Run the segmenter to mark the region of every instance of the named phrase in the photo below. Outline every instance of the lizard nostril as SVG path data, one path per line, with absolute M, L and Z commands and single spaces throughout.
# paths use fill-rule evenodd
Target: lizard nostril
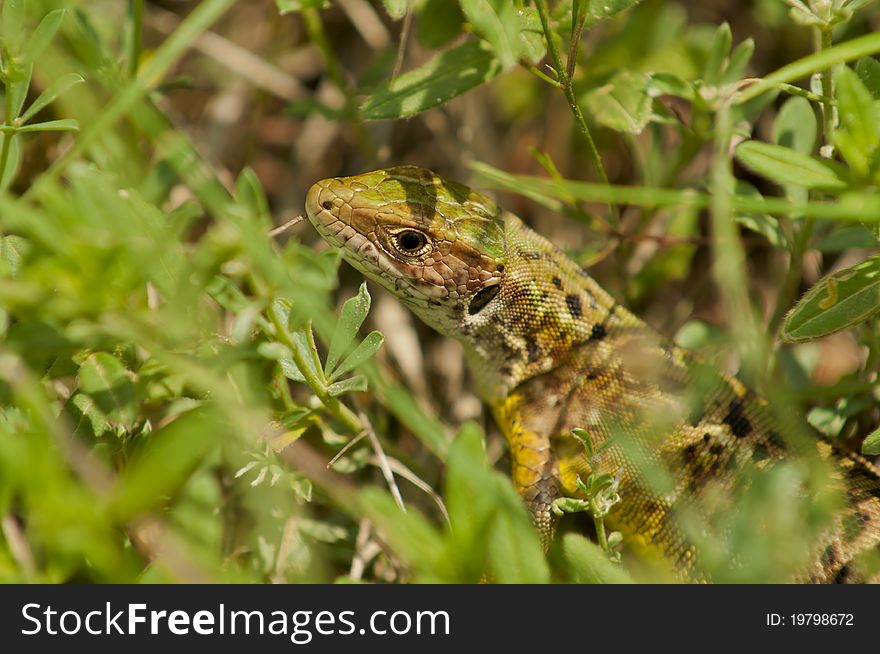
M 330 200 L 326 200 L 321 203 L 322 208 L 326 210 L 330 210 L 333 208 L 333 204 Z

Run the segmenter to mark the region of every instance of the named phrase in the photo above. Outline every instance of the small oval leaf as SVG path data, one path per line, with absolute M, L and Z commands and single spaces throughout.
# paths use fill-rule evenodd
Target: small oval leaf
M 800 342 L 812 340 L 826 336 L 861 322 L 880 311 L 880 255 L 870 258 L 855 267 L 833 273 L 820 280 L 801 298 L 785 319 L 781 333 L 782 339 L 788 342 Z
M 356 295 L 345 302 L 340 313 L 336 328 L 332 336 L 323 371 L 327 374 L 332 372 L 342 356 L 346 353 L 357 334 L 370 309 L 371 299 L 365 283 L 362 283 Z
M 736 148 L 736 157 L 749 169 L 781 185 L 791 185 L 807 189 L 816 189 L 832 191 L 846 189 L 849 185 L 834 166 L 789 148 L 755 141 L 747 141 Z
M 501 72 L 501 64 L 484 42 L 470 41 L 438 55 L 420 67 L 382 84 L 362 103 L 360 110 L 363 118 L 370 120 L 393 119 L 413 115 L 439 105 L 471 89 L 492 79 Z

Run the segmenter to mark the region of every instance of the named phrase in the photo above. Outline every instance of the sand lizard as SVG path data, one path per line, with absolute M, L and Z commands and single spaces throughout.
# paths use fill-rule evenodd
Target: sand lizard
M 695 546 L 681 531 L 672 516 L 699 506 L 698 499 L 710 491 L 715 498 L 733 498 L 739 472 L 746 466 L 765 466 L 787 457 L 788 444 L 779 434 L 765 402 L 732 377 L 707 371 L 697 358 L 660 336 L 615 300 L 561 250 L 480 193 L 417 166 L 401 166 L 355 176 L 320 180 L 307 193 L 306 212 L 319 233 L 355 268 L 393 293 L 430 327 L 461 342 L 478 389 L 509 443 L 513 480 L 545 541 L 551 539 L 556 521 L 550 507 L 558 497 L 577 497 L 576 478 L 596 468 L 620 473 L 621 500 L 608 517 L 611 527 L 622 531 L 632 546 L 669 560 L 683 577 L 698 578 Z M 845 497 L 839 518 L 826 532 L 797 580 L 818 582 L 865 580 L 856 561 L 868 551 L 876 555 L 880 538 L 880 476 L 870 463 L 817 440 Z M 598 459 L 589 460 L 570 430 L 584 428 L 596 444 L 615 438 Z M 645 466 L 661 466 L 670 473 L 666 489 L 660 492 L 644 479 Z

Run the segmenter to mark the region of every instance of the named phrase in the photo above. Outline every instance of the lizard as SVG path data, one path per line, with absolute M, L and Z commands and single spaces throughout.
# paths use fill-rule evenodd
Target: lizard
M 557 524 L 553 503 L 560 498 L 583 496 L 577 480 L 592 471 L 617 474 L 620 499 L 607 516 L 609 526 L 620 531 L 633 550 L 669 563 L 680 580 L 704 581 L 695 539 L 682 531 L 676 516 L 703 511 L 708 501 L 733 502 L 744 470 L 760 469 L 791 457 L 792 444 L 782 436 L 768 403 L 734 377 L 712 370 L 692 353 L 671 343 L 624 307 L 560 249 L 483 194 L 417 166 L 408 165 L 317 181 L 306 193 L 306 213 L 319 234 L 356 269 L 391 292 L 428 326 L 461 342 L 478 392 L 490 409 L 509 446 L 512 480 L 547 548 Z M 870 462 L 817 437 L 815 446 L 830 463 L 831 477 L 842 499 L 837 514 L 793 580 L 803 582 L 879 581 L 876 570 L 863 571 L 862 558 L 880 553 L 880 475 Z M 576 428 L 584 430 L 600 454 L 589 455 L 571 432 Z M 646 478 L 652 467 L 667 471 L 664 484 Z

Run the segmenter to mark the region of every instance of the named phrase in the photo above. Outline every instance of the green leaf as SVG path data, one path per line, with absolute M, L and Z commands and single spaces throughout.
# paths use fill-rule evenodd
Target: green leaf
M 755 43 L 752 38 L 748 38 L 739 44 L 731 53 L 723 74 L 719 83 L 723 85 L 738 83 L 745 75 L 747 67 L 750 60 L 754 53 L 755 47 Z
M 837 95 L 840 124 L 835 134 L 835 142 L 850 165 L 858 175 L 865 176 L 870 172 L 880 139 L 880 114 L 873 98 L 856 73 L 847 67 L 840 67 L 834 74 Z
M 866 437 L 862 444 L 861 449 L 862 453 L 868 456 L 873 456 L 880 455 L 880 427 Z
M 863 397 L 846 397 L 839 399 L 832 407 L 824 406 L 814 407 L 807 415 L 807 422 L 819 432 L 831 438 L 837 438 L 849 418 L 859 414 L 871 406 L 873 402 Z
M 365 515 L 375 523 L 385 541 L 389 543 L 397 555 L 422 572 L 418 581 L 442 581 L 449 582 L 462 580 L 454 578 L 454 572 L 444 565 L 446 540 L 440 532 L 423 516 L 413 509 L 403 513 L 388 493 L 373 487 L 368 487 L 358 496 Z
M 19 117 L 28 93 L 33 69 L 33 64 L 23 64 L 12 63 L 9 67 L 7 89 L 9 96 L 8 104 L 11 110 L 8 114 L 13 117 Z M 10 122 L 8 116 L 6 122 Z
M 51 103 L 59 96 L 75 85 L 84 81 L 84 79 L 81 75 L 74 73 L 70 73 L 61 76 L 49 85 L 28 108 L 21 117 L 21 122 L 26 123 L 40 111 Z
M 101 409 L 92 397 L 83 393 L 77 393 L 71 398 L 67 409 L 74 414 L 76 423 L 75 430 L 79 433 L 84 423 L 90 428 L 92 437 L 99 437 L 111 428 L 110 421 L 105 413 Z
M 624 70 L 611 78 L 608 82 L 586 94 L 583 100 L 592 118 L 601 125 L 618 132 L 633 134 L 640 134 L 651 118 L 653 100 L 648 91 L 651 76 L 645 73 L 640 73 Z
M 16 129 L 18 133 L 38 132 L 49 131 L 79 131 L 79 122 L 74 119 L 60 119 L 45 122 L 29 124 Z
M 866 57 L 859 60 L 855 66 L 855 71 L 864 85 L 869 91 L 875 100 L 880 99 L 880 62 L 871 57 Z
M 595 1 L 590 2 L 587 17 L 584 28 L 586 30 L 599 23 L 609 19 L 618 13 L 623 11 L 640 3 L 643 0 L 605 0 L 601 2 Z
M 28 240 L 16 235 L 0 236 L 0 275 L 6 276 L 14 278 L 19 274 L 23 258 L 30 246 Z
M 461 33 L 464 19 L 458 3 L 452 3 L 448 0 L 428 0 L 419 12 L 416 24 L 416 37 L 423 46 L 430 49 L 436 49 L 448 43 L 454 38 Z
M 279 359 L 279 365 L 281 366 L 282 374 L 289 379 L 301 383 L 305 383 L 306 380 L 292 359 Z
M 80 366 L 77 374 L 80 390 L 91 397 L 102 411 L 113 419 L 122 422 L 127 422 L 133 419 L 135 411 L 134 404 L 136 397 L 132 376 L 121 361 L 111 354 L 104 352 L 97 352 L 88 356 Z
M 206 409 L 196 409 L 179 417 L 167 426 L 149 436 L 145 447 L 132 460 L 119 478 L 111 503 L 112 512 L 121 520 L 127 520 L 148 510 L 156 508 L 166 503 L 172 494 L 183 485 L 211 447 L 218 445 L 218 435 L 222 435 L 226 429 L 226 423 Z
M 254 171 L 249 167 L 245 167 L 241 172 L 236 182 L 236 196 L 239 202 L 248 208 L 253 217 L 268 226 L 270 221 L 270 216 L 269 205 L 263 187 Z
M 773 126 L 773 140 L 778 145 L 789 148 L 804 154 L 812 153 L 816 144 L 818 124 L 813 106 L 807 99 L 798 96 L 794 96 L 785 101 L 780 109 Z
M 583 584 L 629 584 L 633 582 L 627 573 L 617 564 L 611 562 L 606 554 L 600 547 L 577 534 L 570 533 L 564 535 L 562 539 L 562 552 L 573 582 Z
M 831 253 L 842 252 L 849 249 L 858 248 L 873 248 L 878 246 L 877 239 L 865 225 L 851 225 L 836 228 L 827 236 L 815 243 L 812 247 L 817 250 L 824 253 Z
M 394 119 L 413 115 L 442 104 L 492 79 L 501 72 L 501 64 L 486 45 L 477 41 L 471 41 L 439 54 L 417 69 L 382 84 L 362 103 L 360 110 L 363 117 L 369 120 Z
M 25 36 L 24 30 L 25 4 L 24 0 L 4 0 L 2 7 L 2 36 L 6 46 L 11 54 L 17 54 L 21 43 Z
M 475 29 L 476 33 L 488 42 L 505 70 L 516 65 L 521 54 L 523 45 L 520 39 L 520 20 L 514 3 L 510 0 L 460 0 L 460 5 L 465 16 Z
M 360 286 L 357 294 L 344 303 L 335 329 L 331 339 L 327 356 L 324 366 L 324 372 L 329 375 L 336 367 L 340 359 L 348 350 L 355 338 L 370 309 L 371 299 L 365 281 Z
M 404 17 L 406 13 L 411 0 L 382 0 L 382 3 L 386 11 L 393 20 L 398 20 Z
M 535 7 L 531 6 L 526 6 L 518 10 L 521 22 L 519 36 L 521 42 L 522 52 L 522 57 L 534 64 L 538 64 L 540 60 L 544 57 L 547 48 L 539 13 Z
M 802 188 L 832 191 L 846 189 L 848 185 L 836 168 L 827 162 L 818 160 L 790 148 L 754 141 L 746 141 L 736 148 L 735 155 L 747 168 L 781 185 L 791 185 Z
M 448 453 L 444 495 L 452 526 L 452 535 L 461 550 L 470 552 L 472 567 L 469 574 L 477 579 L 482 575 L 487 544 L 486 540 L 492 519 L 498 509 L 494 491 L 496 487 L 484 451 L 482 430 L 474 423 L 467 423 L 462 428 L 451 445 Z
M 549 583 L 549 569 L 537 534 L 522 505 L 522 501 L 510 487 L 508 481 L 499 479 L 506 482 L 502 488 L 508 488 L 515 505 L 499 512 L 491 526 L 488 543 L 488 550 L 491 569 L 498 583 L 507 584 L 542 584 Z
M 79 386 L 82 391 L 91 394 L 111 391 L 116 387 L 130 381 L 128 371 L 119 359 L 109 353 L 98 352 L 88 356 L 85 361 L 81 364 L 78 372 Z
M 33 63 L 37 61 L 56 34 L 64 17 L 65 8 L 54 10 L 45 15 L 33 32 L 29 36 L 23 52 L 23 60 L 28 63 Z
M 377 352 L 384 342 L 384 337 L 379 331 L 373 331 L 365 337 L 345 360 L 328 376 L 332 380 L 337 379 L 359 366 L 370 358 Z
M 364 392 L 368 390 L 368 385 L 366 377 L 362 375 L 357 375 L 343 381 L 334 383 L 328 386 L 327 391 L 331 396 L 336 397 L 349 392 Z
M 870 258 L 854 267 L 836 272 L 821 279 L 801 298 L 785 319 L 781 334 L 782 339 L 788 342 L 803 342 L 823 337 L 861 322 L 880 311 L 880 255 Z
M 703 79 L 707 84 L 714 85 L 720 83 L 724 64 L 729 54 L 732 43 L 732 33 L 729 25 L 725 22 L 716 28 L 703 69 Z

